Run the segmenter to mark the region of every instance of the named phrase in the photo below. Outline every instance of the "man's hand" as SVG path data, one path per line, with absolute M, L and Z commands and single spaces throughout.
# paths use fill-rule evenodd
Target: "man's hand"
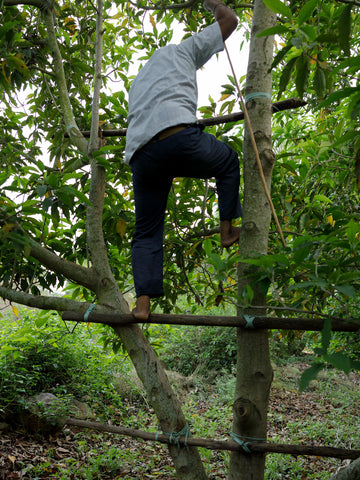
M 205 0 L 203 3 L 205 10 L 213 12 L 216 6 L 222 4 L 222 2 L 218 0 Z
M 238 23 L 238 19 L 235 13 L 229 8 L 225 4 L 218 0 L 205 0 L 203 4 L 205 9 L 209 11 L 213 12 L 216 20 L 219 24 L 221 31 L 224 42 L 236 28 Z

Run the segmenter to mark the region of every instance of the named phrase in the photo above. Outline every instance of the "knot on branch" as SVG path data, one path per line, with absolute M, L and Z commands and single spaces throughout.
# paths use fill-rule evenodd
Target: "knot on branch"
M 263 165 L 268 166 L 273 166 L 275 162 L 275 154 L 272 149 L 264 149 L 261 153 L 261 158 Z
M 256 223 L 253 221 L 248 221 L 243 224 L 242 229 L 246 232 L 251 232 L 258 229 L 257 228 Z
M 248 399 L 246 399 L 239 397 L 241 398 L 236 399 L 233 405 L 233 413 L 238 422 L 244 430 L 252 430 L 258 425 L 261 420 L 261 415 L 259 410 L 253 402 Z

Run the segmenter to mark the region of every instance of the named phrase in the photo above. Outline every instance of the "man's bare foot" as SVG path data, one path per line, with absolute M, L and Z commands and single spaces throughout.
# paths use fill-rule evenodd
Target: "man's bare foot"
M 138 320 L 144 321 L 148 320 L 148 319 L 150 315 L 150 297 L 146 295 L 142 295 L 138 297 L 137 298 L 136 302 L 136 306 L 131 312 L 134 317 Z
M 228 248 L 239 240 L 240 234 L 240 227 L 238 227 L 232 226 L 231 221 L 227 220 L 222 220 L 224 221 L 220 221 L 220 228 L 221 244 L 224 248 Z

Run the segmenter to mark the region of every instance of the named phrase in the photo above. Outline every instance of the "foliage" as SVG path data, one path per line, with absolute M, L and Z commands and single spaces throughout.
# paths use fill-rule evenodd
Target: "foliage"
M 9 317 L 1 322 L 0 335 L 0 380 L 1 416 L 14 415 L 19 408 L 23 408 L 24 400 L 40 392 L 48 392 L 60 397 L 65 400 L 71 396 L 81 399 L 90 395 L 92 402 L 96 403 L 99 414 L 106 409 L 106 405 L 110 403 L 122 409 L 121 398 L 117 395 L 114 385 L 114 375 L 115 367 L 113 355 L 104 354 L 99 358 L 100 349 L 89 336 L 89 331 L 85 328 L 77 328 L 75 337 L 59 320 L 49 313 L 38 314 L 27 311 L 23 316 L 21 320 L 9 321 Z M 128 364 L 120 364 L 116 363 L 116 371 L 122 370 L 125 376 L 128 369 Z M 96 333 L 94 340 L 100 334 Z M 91 358 L 91 363 L 89 368 L 89 358 Z

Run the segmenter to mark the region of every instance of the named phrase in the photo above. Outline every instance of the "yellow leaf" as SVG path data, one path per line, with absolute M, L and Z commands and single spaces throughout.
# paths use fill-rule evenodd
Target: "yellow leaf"
M 334 220 L 332 215 L 329 215 L 327 218 L 327 220 L 332 227 L 336 226 L 335 225 L 335 220 Z
M 6 233 L 10 232 L 12 230 L 16 227 L 16 224 L 14 223 L 9 223 L 5 224 L 2 228 L 2 230 Z
M 17 310 L 16 306 L 12 305 L 12 310 L 14 314 L 16 317 L 17 318 L 19 318 L 18 309 Z
M 114 15 L 109 18 L 113 19 L 123 18 L 121 17 L 123 17 L 123 13 L 121 12 L 119 12 Z
M 220 99 L 219 101 L 223 101 L 232 95 L 230 94 L 223 94 Z
M 116 229 L 118 234 L 123 238 L 125 234 L 126 228 L 126 222 L 122 219 L 118 219 L 117 223 L 116 224 Z
M 9 457 L 7 457 L 10 462 L 14 464 L 16 459 L 14 456 L 10 455 L 7 456 Z
M 156 23 L 153 16 L 150 14 L 150 21 L 154 29 L 155 27 L 156 29 Z

